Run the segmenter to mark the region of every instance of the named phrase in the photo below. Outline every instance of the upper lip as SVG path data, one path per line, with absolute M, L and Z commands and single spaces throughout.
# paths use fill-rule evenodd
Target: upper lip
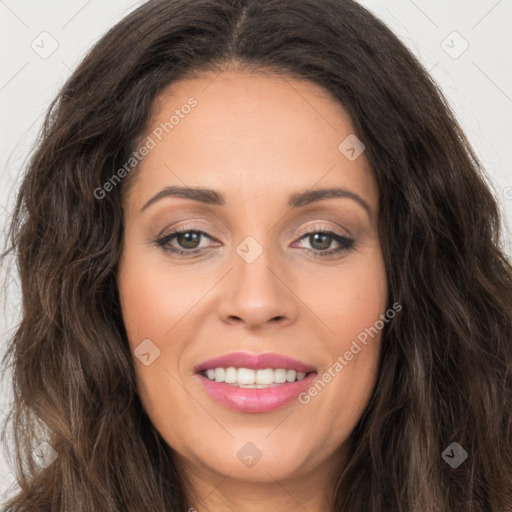
M 251 354 L 243 352 L 236 352 L 227 354 L 207 360 L 197 365 L 194 369 L 196 373 L 205 370 L 221 367 L 225 368 L 230 367 L 254 369 L 264 369 L 268 368 L 294 370 L 300 372 L 307 373 L 316 371 L 315 367 L 301 361 L 282 355 L 274 353 Z

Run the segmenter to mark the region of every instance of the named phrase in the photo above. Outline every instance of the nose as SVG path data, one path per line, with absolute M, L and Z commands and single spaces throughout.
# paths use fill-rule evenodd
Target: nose
M 252 330 L 267 326 L 278 325 L 283 326 L 294 322 L 298 313 L 298 297 L 293 293 L 294 283 L 290 272 L 278 265 L 272 263 L 267 256 L 267 252 L 263 252 L 255 261 L 248 263 L 235 254 L 233 269 L 224 281 L 221 297 L 218 307 L 218 314 L 222 321 L 231 324 L 241 324 Z

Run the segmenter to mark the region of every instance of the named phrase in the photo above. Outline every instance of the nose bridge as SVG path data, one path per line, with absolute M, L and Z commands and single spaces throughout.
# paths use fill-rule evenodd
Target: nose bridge
M 272 320 L 282 323 L 293 320 L 297 312 L 297 306 L 289 287 L 285 283 L 286 277 L 282 271 L 283 266 L 279 262 L 279 256 L 274 257 L 272 248 L 271 235 L 265 234 L 257 236 L 261 241 L 257 240 L 255 236 L 248 236 L 236 246 L 233 261 L 234 267 L 219 308 L 219 313 L 224 321 L 242 321 L 253 328 Z

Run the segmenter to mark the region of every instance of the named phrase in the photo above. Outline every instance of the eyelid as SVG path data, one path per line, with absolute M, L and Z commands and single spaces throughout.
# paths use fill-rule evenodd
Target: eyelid
M 191 231 L 202 231 L 206 234 L 211 238 L 215 238 L 206 227 L 202 226 L 198 224 L 192 224 L 195 222 L 190 220 L 187 224 L 179 225 L 174 224 L 166 228 L 159 234 L 157 238 L 162 238 L 166 236 L 176 232 Z
M 345 229 L 345 232 L 343 232 L 337 227 L 333 227 L 332 224 L 330 226 L 320 225 L 316 220 L 315 224 L 306 226 L 306 227 L 300 229 L 297 235 L 300 237 L 306 234 L 309 234 L 313 232 L 319 232 L 326 231 L 333 232 L 342 237 L 348 237 L 353 238 L 353 237 L 349 230 Z
M 205 227 L 194 223 L 194 221 L 189 221 L 189 223 L 182 225 L 173 225 L 165 229 L 159 234 L 157 238 L 162 238 L 173 233 L 187 231 L 203 231 L 207 236 L 213 240 L 217 238 Z M 308 225 L 300 229 L 295 235 L 299 238 L 306 234 L 309 234 L 313 232 L 331 231 L 342 237 L 353 237 L 349 230 L 345 229 L 344 233 L 337 227 L 330 226 L 320 225 L 318 220 L 312 225 Z

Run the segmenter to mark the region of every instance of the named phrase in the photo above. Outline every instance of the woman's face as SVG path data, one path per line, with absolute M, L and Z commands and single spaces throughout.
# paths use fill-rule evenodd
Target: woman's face
M 280 77 L 231 71 L 180 82 L 159 97 L 139 174 L 124 201 L 125 238 L 118 276 L 122 311 L 134 360 L 139 392 L 150 419 L 198 485 L 209 480 L 219 486 L 222 474 L 246 483 L 305 479 L 304 487 L 324 484 L 339 468 L 346 441 L 369 401 L 377 375 L 381 333 L 375 326 L 386 311 L 387 283 L 378 232 L 378 190 L 361 146 L 357 145 L 348 115 L 315 84 Z M 337 188 L 340 192 L 321 194 L 320 190 Z M 186 190 L 176 195 L 170 193 L 174 187 Z M 176 229 L 186 234 L 171 236 Z

